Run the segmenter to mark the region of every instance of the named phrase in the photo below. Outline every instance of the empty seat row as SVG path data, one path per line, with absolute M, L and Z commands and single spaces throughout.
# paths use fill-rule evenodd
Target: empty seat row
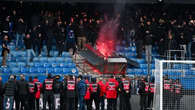
M 32 67 L 55 67 L 70 68 L 75 67 L 77 66 L 73 63 L 71 62 L 65 63 L 67 62 L 63 63 L 57 63 L 53 62 L 55 63 L 49 63 L 39 62 L 35 62 L 33 63 L 29 63 L 29 66 Z M 9 65 L 10 68 L 15 67 L 26 67 L 26 63 L 22 62 L 16 62 L 18 63 L 14 62 L 10 62 Z
M 69 63 L 73 62 L 72 59 L 72 58 L 56 57 L 36 57 L 32 60 L 35 62 L 69 62 Z
M 42 73 L 52 73 L 59 74 L 63 73 L 64 74 L 68 73 L 77 74 L 78 72 L 79 71 L 75 68 L 38 68 L 34 67 L 28 68 L 19 68 L 16 67 L 12 68 L 0 68 L 0 73 L 5 73 L 9 74 L 12 73 L 16 74 L 27 73 L 31 74 L 34 73 L 39 73 L 37 74 Z

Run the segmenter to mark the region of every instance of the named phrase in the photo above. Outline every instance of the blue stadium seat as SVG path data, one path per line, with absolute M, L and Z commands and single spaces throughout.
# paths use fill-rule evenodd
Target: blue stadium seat
M 12 67 L 11 69 L 12 73 L 16 74 L 20 74 L 21 70 L 20 68 L 16 67 Z
M 46 69 L 44 68 L 37 68 L 37 72 L 40 73 L 46 73 Z
M 1 72 L 3 73 L 10 74 L 11 73 L 10 68 L 1 68 Z
M 21 67 L 21 73 L 25 74 L 23 73 L 29 73 L 29 68 L 23 67 Z
M 16 62 L 25 62 L 26 61 L 26 57 L 23 57 L 19 56 L 21 57 L 16 57 Z
M 67 52 L 63 52 L 62 55 L 62 57 L 70 57 L 70 54 Z
M 58 74 L 63 73 L 63 68 L 54 68 L 54 73 Z
M 46 68 L 46 72 L 49 73 L 53 73 L 54 71 L 54 69 L 52 68 Z
M 38 71 L 38 69 L 34 67 L 30 67 L 32 68 L 29 68 L 29 72 L 32 73 L 37 73 Z
M 60 63 L 65 61 L 63 57 L 56 57 L 56 62 Z
M 67 66 L 69 68 L 74 68 L 76 66 L 72 63 L 68 63 Z
M 54 57 L 57 57 L 58 55 L 58 51 L 54 51 L 53 54 Z
M 4 58 L 0 57 L 0 61 L 2 61 L 2 59 Z M 1 47 L 1 46 L 0 45 L 0 47 Z
M 56 61 L 55 57 L 50 57 L 52 58 L 48 58 L 48 62 L 56 62 L 55 59 Z
M 48 68 L 48 67 L 52 67 L 52 64 L 50 63 L 45 63 L 44 62 L 43 67 Z
M 63 68 L 67 68 L 68 67 L 68 63 L 61 63 L 60 62 L 59 67 Z
M 47 62 L 48 60 L 48 58 L 46 57 L 40 57 L 40 62 Z
M 9 62 L 9 67 L 12 68 L 17 67 L 18 66 L 16 62 Z
M 33 60 L 33 62 L 39 62 L 40 61 L 38 57 L 34 57 Z
M 18 67 L 25 67 L 26 65 L 26 63 L 22 62 L 17 62 Z
M 55 68 L 60 66 L 59 63 L 52 63 L 52 67 Z
M 65 62 L 68 63 L 72 63 L 73 62 L 72 58 L 65 58 Z
M 43 66 L 43 63 L 37 62 L 36 62 L 33 64 L 35 65 L 33 66 L 38 68 Z

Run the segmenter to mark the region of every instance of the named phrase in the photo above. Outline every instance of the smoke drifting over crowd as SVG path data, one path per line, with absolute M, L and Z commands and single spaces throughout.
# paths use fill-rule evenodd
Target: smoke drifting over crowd
M 113 9 L 114 14 L 112 18 L 110 19 L 109 20 L 106 16 L 105 19 L 105 21 L 103 25 L 101 27 L 99 32 L 97 41 L 96 42 L 96 49 L 103 55 L 107 58 L 111 56 L 115 50 L 117 45 L 119 35 L 118 37 L 118 35 L 120 23 L 120 19 L 119 21 L 121 15 L 123 11 L 125 6 L 125 1 L 127 0 L 122 0 L 122 2 L 118 0 L 116 0 L 116 4 L 114 6 L 114 11 Z
M 99 33 L 98 38 L 96 42 L 96 47 L 99 52 L 106 57 L 106 58 L 111 56 L 115 50 L 117 41 L 117 34 L 119 25 L 118 20 L 118 18 L 114 19 L 108 20 L 106 20 L 104 24 L 102 26 Z

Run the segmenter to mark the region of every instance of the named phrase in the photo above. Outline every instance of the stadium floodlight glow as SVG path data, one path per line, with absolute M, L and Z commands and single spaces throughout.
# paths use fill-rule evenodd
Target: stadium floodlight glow
M 162 0 L 157 0 L 157 2 L 162 3 L 164 1 Z

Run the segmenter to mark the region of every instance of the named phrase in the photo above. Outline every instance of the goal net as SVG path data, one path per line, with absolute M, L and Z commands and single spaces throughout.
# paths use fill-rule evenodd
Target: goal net
M 195 108 L 195 61 L 190 61 L 170 60 L 155 60 L 155 70 L 154 74 L 155 80 L 155 91 L 153 104 L 154 110 L 194 110 Z

